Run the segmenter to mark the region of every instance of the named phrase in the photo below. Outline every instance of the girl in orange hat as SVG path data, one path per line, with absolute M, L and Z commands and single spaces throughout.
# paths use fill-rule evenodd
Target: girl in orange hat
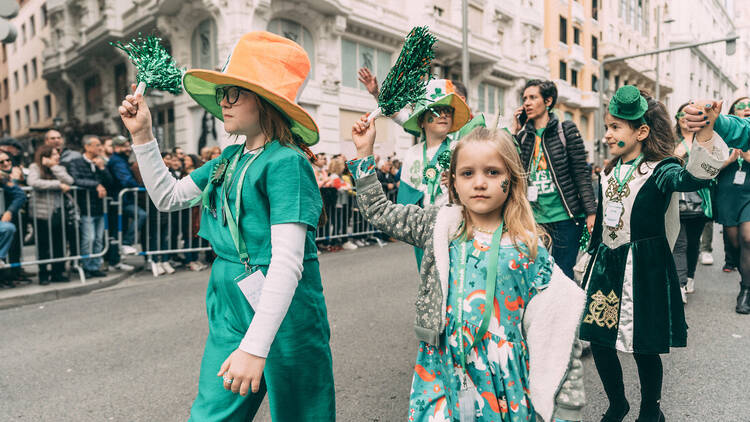
M 222 154 L 177 182 L 160 159 L 157 142 L 153 135 L 149 108 L 140 94 L 127 96 L 118 110 L 132 137 L 136 154 L 148 192 L 159 211 L 170 211 L 189 207 L 199 201 L 203 206 L 200 235 L 210 242 L 217 256 L 212 268 L 206 299 L 209 328 L 201 369 L 198 394 L 191 411 L 191 421 L 251 421 L 267 392 L 273 421 L 335 421 L 334 387 L 329 343 L 330 333 L 323 296 L 313 229 L 318 225 L 322 204 L 307 146 L 318 142 L 318 129 L 311 117 L 294 101 L 311 67 L 303 48 L 289 40 L 266 32 L 252 32 L 242 36 L 222 71 L 189 70 L 182 79 L 186 91 L 202 106 L 223 121 L 227 133 L 246 136 L 246 143 L 227 147 Z

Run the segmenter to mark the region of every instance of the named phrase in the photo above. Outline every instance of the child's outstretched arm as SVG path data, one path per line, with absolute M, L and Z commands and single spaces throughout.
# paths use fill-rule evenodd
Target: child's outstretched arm
M 676 163 L 665 164 L 658 168 L 655 173 L 657 186 L 663 193 L 680 192 L 690 192 L 708 186 L 710 180 L 716 177 L 729 156 L 729 149 L 716 132 L 705 130 L 696 133 L 687 164 L 684 168 Z
M 415 246 L 423 248 L 426 241 L 431 234 L 428 228 L 435 214 L 415 205 L 406 205 L 395 204 L 388 200 L 376 175 L 373 148 L 375 137 L 375 128 L 373 123 L 367 124 L 367 114 L 355 123 L 352 129 L 352 138 L 357 150 L 357 159 L 347 163 L 355 181 L 357 202 L 366 219 L 378 229 L 395 238 Z
M 686 113 L 687 124 L 691 131 L 696 132 L 707 127 L 712 127 L 729 147 L 740 149 L 744 151 L 750 149 L 750 119 L 731 115 L 724 115 L 720 114 L 723 103 L 722 101 L 706 100 L 696 100 L 682 110 Z

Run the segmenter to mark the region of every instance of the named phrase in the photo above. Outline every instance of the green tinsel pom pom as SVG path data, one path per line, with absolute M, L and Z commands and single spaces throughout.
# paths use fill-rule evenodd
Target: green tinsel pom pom
M 145 83 L 147 87 L 164 91 L 177 95 L 182 92 L 182 78 L 184 70 L 177 67 L 175 61 L 160 43 L 161 38 L 153 36 L 148 36 L 144 39 L 139 33 L 139 37 L 124 45 L 119 41 L 110 44 L 126 53 L 133 64 L 137 69 L 136 81 Z
M 426 86 L 431 77 L 430 72 L 431 61 L 434 57 L 433 45 L 436 41 L 435 37 L 429 33 L 428 27 L 414 27 L 407 37 L 395 65 L 390 70 L 382 84 L 378 98 L 378 105 L 384 115 L 388 116 L 398 112 L 408 104 L 423 102 L 426 94 Z
M 437 161 L 441 169 L 445 170 L 449 169 L 451 160 L 452 151 L 448 149 L 442 152 L 438 155 Z

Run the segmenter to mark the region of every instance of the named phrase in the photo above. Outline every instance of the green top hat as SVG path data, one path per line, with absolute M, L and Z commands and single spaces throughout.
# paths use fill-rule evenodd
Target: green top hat
M 625 85 L 618 89 L 609 104 L 608 110 L 611 116 L 627 120 L 638 120 L 642 118 L 649 107 L 646 100 L 640 93 L 637 87 L 630 85 Z

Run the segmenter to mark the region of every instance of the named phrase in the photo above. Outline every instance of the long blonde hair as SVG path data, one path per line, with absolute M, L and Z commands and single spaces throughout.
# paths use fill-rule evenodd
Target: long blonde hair
M 472 144 L 483 142 L 489 143 L 496 149 L 510 176 L 509 193 L 502 210 L 504 229 L 509 235 L 515 247 L 520 253 L 528 255 L 532 260 L 537 258 L 539 240 L 540 236 L 547 244 L 550 238 L 543 229 L 535 222 L 531 206 L 526 196 L 527 190 L 526 176 L 514 143 L 509 134 L 503 130 L 491 130 L 480 127 L 475 129 L 458 142 L 452 154 L 449 173 L 449 198 L 451 203 L 461 204 L 455 186 L 457 162 L 459 154 L 463 149 Z M 472 235 L 469 227 L 470 217 L 465 207 L 462 207 L 464 223 L 459 231 L 455 234 L 456 238 L 465 234 L 468 236 Z M 525 245 L 526 249 L 520 246 Z

